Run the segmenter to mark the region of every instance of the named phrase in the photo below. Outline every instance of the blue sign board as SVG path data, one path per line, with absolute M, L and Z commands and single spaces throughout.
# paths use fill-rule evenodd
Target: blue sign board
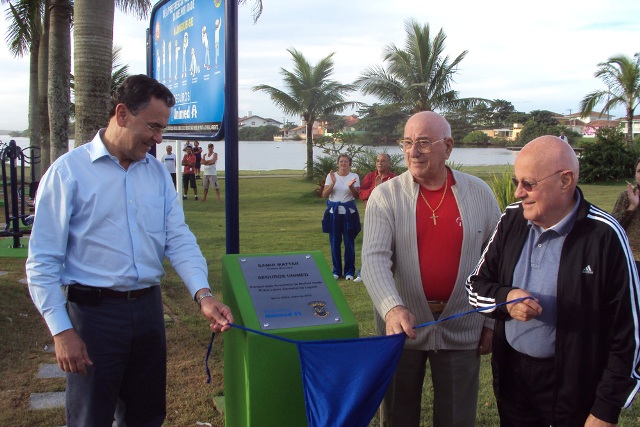
M 225 78 L 225 43 L 224 0 L 163 0 L 156 4 L 152 10 L 148 38 L 148 74 L 169 88 L 175 97 L 176 105 L 172 108 L 167 130 L 168 134 L 177 134 L 207 140 L 219 140 L 223 138 L 223 130 Z

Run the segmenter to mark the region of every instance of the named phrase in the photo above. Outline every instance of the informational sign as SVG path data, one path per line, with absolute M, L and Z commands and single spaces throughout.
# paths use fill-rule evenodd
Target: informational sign
M 343 323 L 332 297 L 313 258 L 309 255 L 299 254 L 289 255 L 239 258 L 240 265 L 253 304 L 262 329 L 278 329 Z
M 225 70 L 225 43 L 224 0 L 163 0 L 155 5 L 151 14 L 148 48 L 148 74 L 168 87 L 176 98 L 176 104 L 172 109 L 167 129 L 167 133 L 180 134 L 190 134 L 203 140 L 219 140 L 223 138 L 222 125 L 224 114 Z

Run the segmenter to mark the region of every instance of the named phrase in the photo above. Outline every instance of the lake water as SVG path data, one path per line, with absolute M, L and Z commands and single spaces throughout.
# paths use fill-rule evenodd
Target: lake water
M 287 141 L 283 142 L 267 141 L 240 141 L 239 152 L 239 170 L 276 170 L 281 169 L 304 170 L 306 161 L 306 146 L 304 141 Z M 468 166 L 491 165 L 502 165 L 513 164 L 515 153 L 505 148 L 454 147 L 450 160 L 456 163 Z M 225 170 L 224 160 L 225 146 L 224 141 L 214 142 L 215 150 L 219 155 L 218 170 Z M 20 147 L 24 148 L 29 145 L 29 138 L 12 138 L 7 135 L 0 135 L 0 140 L 7 144 L 10 139 L 14 139 Z M 385 151 L 391 154 L 401 154 L 400 150 L 394 146 L 375 147 L 376 151 L 381 152 Z M 165 148 L 170 142 L 163 142 L 157 146 L 157 156 L 161 157 L 165 152 Z M 322 149 L 314 148 L 314 157 L 323 156 Z M 204 141 L 201 145 L 205 151 L 208 142 Z M 70 149 L 73 149 L 73 141 L 70 141 Z M 171 142 L 173 146 L 175 151 L 175 144 Z

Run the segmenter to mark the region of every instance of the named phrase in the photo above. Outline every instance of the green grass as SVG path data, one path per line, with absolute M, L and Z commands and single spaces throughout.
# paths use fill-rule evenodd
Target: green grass
M 65 386 L 59 381 L 34 379 L 40 363 L 54 363 L 53 356 L 41 350 L 45 344 L 51 345 L 52 339 L 30 300 L 26 286 L 17 282 L 24 277 L 24 260 L 3 259 L 0 269 L 9 273 L 0 277 L 0 356 L 0 425 L 23 426 L 43 426 L 64 425 L 64 411 L 60 409 L 45 411 L 27 411 L 29 393 L 60 390 Z M 167 324 L 168 352 L 168 407 L 167 426 L 192 426 L 198 421 L 224 427 L 223 417 L 213 409 L 212 398 L 224 394 L 223 380 L 222 337 L 217 337 L 209 364 L 213 378 L 211 384 L 206 384 L 202 361 L 210 338 L 208 327 L 176 273 L 167 263 L 167 274 L 163 281 L 163 293 L 167 316 L 172 320 Z M 240 253 L 252 254 L 320 250 L 330 264 L 330 253 L 327 234 L 322 234 L 320 223 L 326 202 L 313 196 L 315 183 L 306 182 L 296 170 L 293 176 L 285 178 L 267 177 L 240 179 Z M 209 264 L 210 280 L 216 294 L 220 298 L 221 258 L 225 251 L 225 210 L 223 204 L 218 205 L 213 196 L 205 203 L 194 201 L 192 193 L 184 203 L 186 218 Z M 372 304 L 363 285 L 340 280 L 339 284 L 359 324 L 361 336 L 375 335 Z M 482 362 L 478 411 L 478 426 L 498 426 L 499 422 L 491 384 L 490 357 L 484 356 Z M 623 182 L 581 186 L 588 200 L 610 212 L 618 195 L 624 188 Z M 636 401 L 631 408 L 623 411 L 619 426 L 628 427 L 640 425 L 640 404 Z M 425 385 L 422 427 L 431 426 L 431 387 L 428 380 Z M 462 169 L 486 179 L 506 167 L 474 167 Z M 361 254 L 362 234 L 356 240 L 357 257 Z M 224 200 L 225 180 L 220 180 Z M 361 215 L 365 212 L 360 203 Z

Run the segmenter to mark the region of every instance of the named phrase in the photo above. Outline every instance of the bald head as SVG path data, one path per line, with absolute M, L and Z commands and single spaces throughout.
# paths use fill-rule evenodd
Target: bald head
M 432 136 L 438 139 L 451 137 L 451 129 L 449 124 L 445 118 L 435 112 L 429 111 L 423 111 L 415 114 L 409 118 L 405 126 L 405 138 L 409 136 L 412 137 L 416 137 L 413 135 L 407 135 L 408 130 L 410 133 L 412 129 L 429 129 L 434 135 Z
M 579 163 L 574 149 L 557 136 L 546 135 L 534 139 L 524 146 L 516 158 L 516 162 L 524 160 L 531 160 L 538 164 L 541 175 L 550 174 L 560 170 L 571 170 L 575 176 L 575 185 L 579 176 Z

